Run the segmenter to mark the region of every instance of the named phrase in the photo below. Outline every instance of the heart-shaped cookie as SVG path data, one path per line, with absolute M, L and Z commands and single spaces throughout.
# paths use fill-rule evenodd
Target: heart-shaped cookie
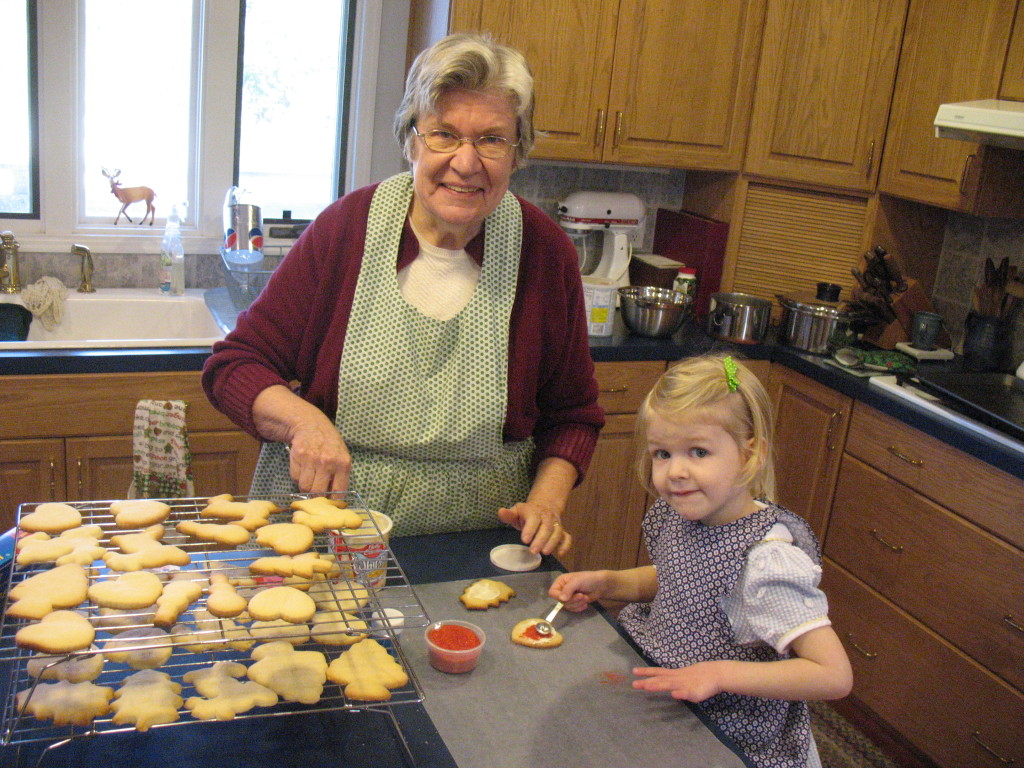
M 24 627 L 16 633 L 15 639 L 18 646 L 46 653 L 57 654 L 67 653 L 88 648 L 95 638 L 95 630 L 87 618 L 73 611 L 59 610 L 48 614 L 39 622 Z
M 112 579 L 94 583 L 88 589 L 88 598 L 99 606 L 127 610 L 143 608 L 154 604 L 162 593 L 162 582 L 156 574 L 148 571 L 131 571 Z
M 293 587 L 280 586 L 270 588 L 257 593 L 249 600 L 248 613 L 254 620 L 269 621 L 280 619 L 293 623 L 308 622 L 316 611 L 316 603 L 309 595 Z

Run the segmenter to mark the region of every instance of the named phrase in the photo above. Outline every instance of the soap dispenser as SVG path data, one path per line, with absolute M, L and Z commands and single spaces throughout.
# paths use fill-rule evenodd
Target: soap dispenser
M 187 202 L 174 204 L 168 217 L 161 246 L 159 282 L 160 292 L 166 295 L 182 295 L 185 289 L 184 268 L 184 253 L 180 226 L 186 215 L 187 209 Z

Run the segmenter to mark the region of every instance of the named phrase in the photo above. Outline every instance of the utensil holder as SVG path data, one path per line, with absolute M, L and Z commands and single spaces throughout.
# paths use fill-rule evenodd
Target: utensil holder
M 965 321 L 965 334 L 963 344 L 963 351 L 966 369 L 977 372 L 1002 372 L 1009 371 L 1011 367 L 1012 324 L 1004 318 L 991 315 L 986 315 L 969 311 Z

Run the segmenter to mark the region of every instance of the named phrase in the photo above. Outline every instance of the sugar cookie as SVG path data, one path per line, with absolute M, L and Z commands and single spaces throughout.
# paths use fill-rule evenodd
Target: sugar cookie
M 327 530 L 346 529 L 355 529 L 360 527 L 363 521 L 362 517 L 354 510 L 348 509 L 344 501 L 335 501 L 322 497 L 311 498 L 293 501 L 290 506 L 293 511 L 291 522 L 307 526 L 317 533 L 322 533 Z
M 102 672 L 104 664 L 104 659 L 101 653 L 95 652 L 91 654 L 67 656 L 57 656 L 45 654 L 38 654 L 29 659 L 26 664 L 26 670 L 29 675 L 44 680 L 62 680 L 73 683 L 83 682 L 95 680 Z M 89 651 L 98 651 L 95 645 L 89 645 Z
M 69 653 L 90 647 L 95 637 L 95 629 L 86 617 L 73 611 L 59 610 L 47 614 L 38 622 L 23 627 L 16 632 L 15 641 L 17 646 L 49 654 L 58 654 Z
M 203 589 L 201 583 L 187 578 L 176 578 L 163 586 L 162 593 L 156 602 L 157 608 L 154 617 L 153 622 L 157 627 L 170 628 L 190 605 L 201 596 Z
M 274 575 L 283 577 L 298 576 L 307 580 L 318 574 L 326 576 L 337 575 L 340 571 L 340 567 L 335 559 L 317 552 L 305 552 L 298 555 L 287 555 L 269 556 L 258 558 L 248 565 L 250 572 L 257 575 Z
M 264 643 L 276 641 L 284 641 L 295 647 L 302 645 L 310 640 L 310 626 L 305 623 L 293 623 L 280 619 L 268 621 L 254 621 L 248 628 L 249 635 L 256 640 Z
M 176 530 L 185 535 L 205 542 L 214 542 L 223 546 L 236 547 L 249 541 L 250 533 L 243 527 L 233 523 L 203 523 L 190 520 L 177 523 Z
M 385 701 L 391 698 L 391 690 L 408 684 L 408 676 L 402 667 L 387 650 L 375 640 L 367 639 L 353 645 L 330 664 L 327 674 L 329 680 L 344 686 L 344 695 L 351 699 L 363 701 Z
M 235 587 L 224 573 L 215 573 L 210 575 L 210 586 L 207 601 L 207 608 L 212 615 L 224 618 L 235 617 L 245 611 L 248 603 L 247 599 L 238 593 Z
M 303 592 L 292 587 L 280 586 L 266 589 L 256 593 L 249 601 L 248 608 L 249 615 L 254 619 L 262 621 L 271 621 L 279 618 L 293 623 L 306 622 L 310 620 L 316 611 L 316 604 L 313 599 Z
M 179 683 L 173 681 L 169 674 L 151 669 L 144 669 L 126 677 L 121 686 L 115 692 L 109 708 L 114 712 L 112 723 L 119 725 L 133 724 L 137 731 L 144 732 L 155 725 L 175 722 L 179 720 L 179 709 L 184 702 L 180 694 L 182 687 Z
M 209 667 L 185 673 L 184 680 L 193 686 L 199 695 L 185 700 L 185 707 L 198 719 L 229 720 L 256 707 L 272 706 L 278 702 L 278 695 L 271 689 L 251 680 L 238 680 L 246 674 L 246 666 L 236 662 L 220 661 Z
M 278 641 L 257 646 L 250 655 L 256 662 L 247 669 L 248 678 L 276 692 L 282 699 L 307 704 L 315 704 L 320 700 L 327 677 L 327 660 L 323 653 L 316 651 L 297 651 L 288 642 Z
M 535 648 L 553 648 L 562 644 L 563 636 L 552 627 L 552 634 L 547 636 L 539 634 L 534 628 L 542 620 L 537 618 L 523 619 L 515 625 L 511 633 L 511 640 L 518 644 Z
M 144 529 L 141 533 L 121 534 L 111 537 L 111 544 L 120 548 L 121 552 L 107 552 L 103 558 L 108 567 L 117 571 L 138 571 L 145 568 L 159 568 L 170 565 L 184 566 L 190 563 L 190 557 L 187 552 L 175 546 L 162 544 L 160 540 L 164 533 L 163 525 L 157 524 Z
M 171 507 L 164 502 L 147 499 L 135 499 L 112 502 L 109 509 L 114 518 L 116 526 L 121 529 L 133 529 L 142 528 L 164 522 L 170 513 Z
M 200 513 L 200 518 L 211 518 L 230 521 L 250 531 L 254 531 L 258 528 L 269 525 L 269 515 L 282 510 L 274 503 L 266 500 L 234 501 L 230 493 L 209 498 L 208 504 Z
M 36 532 L 18 540 L 16 546 L 17 553 L 16 562 L 20 565 L 54 562 L 59 565 L 74 564 L 85 566 L 102 557 L 106 550 L 97 543 L 103 534 L 101 526 L 92 525 L 78 527 L 65 531 L 55 538 L 43 532 Z
M 191 624 L 175 624 L 171 629 L 171 637 L 174 644 L 180 646 L 185 650 L 195 653 L 207 653 L 228 648 L 243 652 L 248 650 L 256 643 L 247 627 L 237 623 L 229 618 L 219 618 L 203 609 L 193 611 Z
M 363 585 L 353 581 L 326 581 L 314 581 L 307 592 L 321 610 L 335 610 L 345 612 L 352 612 L 357 611 L 366 606 L 369 601 L 369 593 L 367 588 Z
M 138 609 L 126 610 L 102 607 L 98 609 L 95 625 L 98 629 L 103 629 L 112 634 L 116 634 L 125 630 L 151 625 L 157 608 L 155 604 Z
M 163 586 L 159 576 L 149 571 L 132 571 L 104 581 L 97 581 L 88 587 L 88 598 L 99 606 L 125 610 L 139 609 L 153 605 L 161 595 Z
M 469 610 L 485 610 L 491 607 L 496 607 L 505 602 L 516 595 L 515 590 L 503 582 L 485 578 L 476 581 L 466 587 L 459 599 Z
M 8 593 L 9 603 L 6 614 L 12 618 L 39 619 L 56 609 L 76 607 L 86 599 L 89 583 L 88 578 L 82 566 L 75 564 L 68 564 L 38 573 L 13 586 Z
M 54 683 L 41 683 L 32 688 L 21 691 L 16 696 L 16 705 L 19 710 L 29 713 L 39 720 L 52 720 L 54 726 L 89 726 L 95 718 L 108 714 L 110 708 L 109 703 L 114 694 L 114 689 L 106 686 L 98 686 L 91 682 L 70 683 L 64 680 Z
M 308 526 L 292 523 L 273 523 L 256 530 L 256 540 L 262 546 L 268 546 L 280 555 L 298 555 L 308 550 L 314 541 L 314 533 Z
M 349 613 L 338 611 L 319 611 L 312 617 L 310 637 L 316 642 L 326 645 L 349 646 L 367 637 L 365 633 L 368 628 L 366 622 Z
M 154 627 L 146 627 L 125 631 L 105 642 L 103 652 L 107 660 L 126 664 L 135 670 L 154 669 L 161 666 L 169 660 L 173 650 L 171 638 L 167 631 Z
M 37 505 L 34 510 L 20 519 L 19 528 L 24 531 L 30 532 L 42 532 L 50 534 L 57 534 L 69 529 L 76 528 L 82 524 L 81 512 L 69 504 L 56 502 L 47 502 Z

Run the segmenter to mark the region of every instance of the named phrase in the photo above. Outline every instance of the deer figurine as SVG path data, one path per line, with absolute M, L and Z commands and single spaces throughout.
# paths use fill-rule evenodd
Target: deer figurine
M 117 226 L 122 213 L 129 222 L 133 223 L 126 211 L 128 205 L 141 201 L 145 201 L 147 208 L 146 213 L 142 218 L 139 224 L 144 224 L 148 216 L 152 227 L 155 214 L 155 207 L 152 200 L 156 197 L 154 190 L 145 186 L 123 188 L 118 180 L 121 170 L 116 168 L 112 174 L 104 167 L 101 172 L 109 180 L 111 192 L 122 205 L 115 222 Z

